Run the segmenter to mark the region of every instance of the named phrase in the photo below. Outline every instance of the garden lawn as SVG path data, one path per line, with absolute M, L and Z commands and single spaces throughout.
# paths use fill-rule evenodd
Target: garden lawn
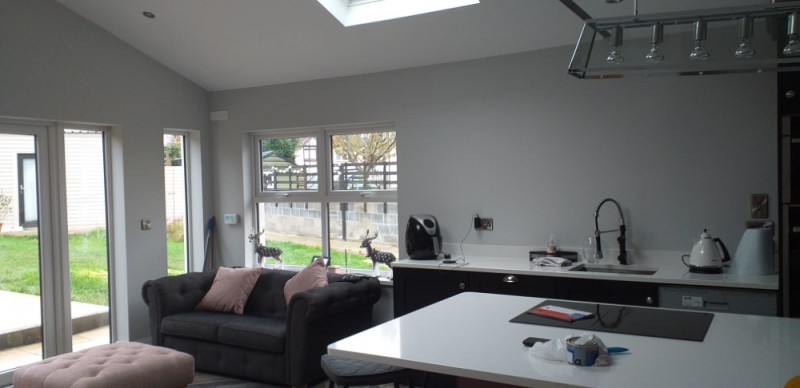
M 289 242 L 270 241 L 268 245 L 272 247 L 276 247 L 282 250 L 281 258 L 283 259 L 284 265 L 306 266 L 310 263 L 313 257 L 321 255 L 320 251 L 320 247 L 317 247 Z M 357 269 L 372 269 L 372 261 L 368 258 L 362 255 L 349 252 L 335 250 L 331 250 L 331 258 L 330 265 L 336 265 L 342 268 Z M 268 257 L 267 262 L 267 266 L 276 261 Z M 385 270 L 389 268 L 384 265 L 380 265 Z
M 108 305 L 108 273 L 106 235 L 102 229 L 83 234 L 69 235 L 71 297 L 72 301 L 103 305 Z M 38 251 L 38 236 L 23 236 L 0 234 L 0 290 L 22 293 L 32 295 L 40 295 Z M 270 246 L 277 246 L 283 251 L 282 256 L 285 265 L 305 266 L 310 263 L 313 256 L 320 255 L 320 248 L 311 246 L 289 242 L 272 242 Z M 372 261 L 360 254 L 346 253 L 342 251 L 332 251 L 331 265 L 336 265 L 353 269 L 372 269 Z M 184 253 L 184 242 L 168 240 L 167 245 L 168 265 L 167 274 L 177 275 L 185 272 Z M 267 267 L 276 261 L 267 258 Z M 380 265 L 385 270 L 389 268 L 384 265 Z
M 98 230 L 83 234 L 69 235 L 70 269 L 71 301 L 103 305 L 108 305 L 108 273 L 106 237 L 104 231 Z M 38 236 L 14 236 L 0 233 L 0 290 L 22 293 L 32 295 L 40 295 L 39 279 L 40 273 L 38 259 Z M 168 241 L 168 248 L 170 273 L 174 272 L 173 268 L 181 268 L 179 273 L 183 273 L 183 242 Z

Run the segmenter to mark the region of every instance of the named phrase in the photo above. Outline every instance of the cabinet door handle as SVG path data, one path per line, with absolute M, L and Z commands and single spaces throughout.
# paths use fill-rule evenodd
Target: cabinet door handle
M 464 290 L 466 288 L 466 284 L 462 282 L 460 283 L 459 284 L 459 289 Z
M 518 278 L 516 276 L 512 275 L 507 275 L 503 277 L 502 281 L 505 283 L 516 283 L 518 282 Z
M 655 304 L 654 303 L 654 299 L 652 297 L 648 296 L 645 300 L 646 304 L 651 305 Z

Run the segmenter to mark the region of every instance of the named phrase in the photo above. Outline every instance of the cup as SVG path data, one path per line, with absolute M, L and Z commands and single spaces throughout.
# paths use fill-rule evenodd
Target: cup
M 580 366 L 590 366 L 595 364 L 599 354 L 599 345 L 595 339 L 592 339 L 587 342 L 582 344 L 577 342 L 581 337 L 569 337 L 566 342 L 567 350 L 569 354 L 568 359 L 569 364 Z
M 588 236 L 584 238 L 583 251 L 583 256 L 584 260 L 588 263 L 597 263 L 598 259 L 596 245 L 596 241 L 594 236 Z

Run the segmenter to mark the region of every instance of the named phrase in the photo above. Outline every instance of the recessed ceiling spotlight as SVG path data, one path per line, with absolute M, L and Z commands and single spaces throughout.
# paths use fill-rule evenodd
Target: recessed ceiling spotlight
M 152 19 L 156 18 L 154 13 L 147 11 L 145 11 L 141 14 L 146 17 Z

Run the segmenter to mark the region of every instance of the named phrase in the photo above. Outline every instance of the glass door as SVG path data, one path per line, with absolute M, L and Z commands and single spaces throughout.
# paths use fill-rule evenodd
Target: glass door
M 107 221 L 107 192 L 105 146 L 106 139 L 105 132 L 101 129 L 84 126 L 78 128 L 70 127 L 63 129 L 64 161 L 66 192 L 67 224 L 71 323 L 72 331 L 72 350 L 75 351 L 98 345 L 110 343 L 109 316 L 109 266 Z
M 0 379 L 0 383 L 7 379 L 12 369 L 24 364 L 40 360 L 43 356 L 42 282 L 42 235 L 38 227 L 39 183 L 44 175 L 41 153 L 46 139 L 47 128 L 21 125 L 0 125 L 0 311 L 5 312 L 0 320 L 0 374 L 7 377 Z
M 0 311 L 4 312 L 0 321 L 0 386 L 9 385 L 14 368 L 52 356 L 110 342 L 109 319 L 109 262 L 107 184 L 108 140 L 104 128 L 83 126 L 67 128 L 48 123 L 37 125 L 0 122 L 0 243 Z

